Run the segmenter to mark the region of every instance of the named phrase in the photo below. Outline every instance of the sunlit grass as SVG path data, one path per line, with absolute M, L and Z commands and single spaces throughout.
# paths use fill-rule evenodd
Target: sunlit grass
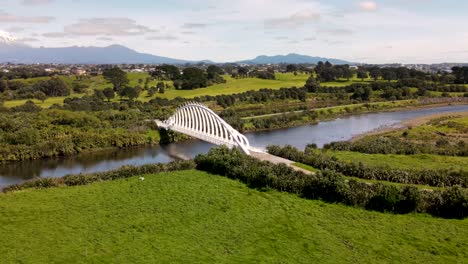
M 87 186 L 33 190 L 0 195 L 0 209 L 2 213 L 0 220 L 0 252 L 2 262 L 43 263 L 59 262 L 64 263 L 87 262 L 141 263 L 248 263 L 460 263 L 468 258 L 468 220 L 451 220 L 431 217 L 423 214 L 398 215 L 378 213 L 341 205 L 303 199 L 294 195 L 272 191 L 261 192 L 249 188 L 240 182 L 198 171 L 184 171 L 154 175 L 144 175 L 144 181 L 134 178 L 92 184 Z

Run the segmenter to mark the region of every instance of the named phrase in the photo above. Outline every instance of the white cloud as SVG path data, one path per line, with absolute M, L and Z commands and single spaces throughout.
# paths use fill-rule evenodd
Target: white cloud
M 277 27 L 283 27 L 300 26 L 309 23 L 313 22 L 317 22 L 321 19 L 321 14 L 317 12 L 315 12 L 309 9 L 307 9 L 295 13 L 287 17 L 279 18 L 275 18 L 266 20 L 265 23 L 266 26 Z
M 36 5 L 49 4 L 53 2 L 55 0 L 23 0 L 21 1 L 23 5 Z
M 204 28 L 208 25 L 201 23 L 186 23 L 182 26 L 183 28 L 192 29 Z
M 179 38 L 173 35 L 162 35 L 160 36 L 150 36 L 145 39 L 150 40 L 156 40 L 171 41 L 176 40 Z
M 35 24 L 48 23 L 55 19 L 53 18 L 55 17 L 47 16 L 22 16 L 10 14 L 0 10 L 0 23 L 30 23 Z
M 82 19 L 77 23 L 65 26 L 64 31 L 66 34 L 73 35 L 81 35 L 96 36 L 100 35 L 111 36 L 124 36 L 139 35 L 143 35 L 147 33 L 156 32 L 156 30 L 153 30 L 146 26 L 137 24 L 135 20 L 128 18 L 93 18 L 89 19 Z
M 377 3 L 373 1 L 364 1 L 359 3 L 359 6 L 362 11 L 365 11 L 369 12 L 376 11 L 378 7 Z
M 43 37 L 50 38 L 62 38 L 67 36 L 67 34 L 62 32 L 49 32 L 51 33 L 46 33 L 42 34 Z
M 24 42 L 22 43 L 29 42 L 36 42 L 40 41 L 39 39 L 30 37 L 26 37 L 24 38 L 20 38 L 16 40 L 19 42 Z

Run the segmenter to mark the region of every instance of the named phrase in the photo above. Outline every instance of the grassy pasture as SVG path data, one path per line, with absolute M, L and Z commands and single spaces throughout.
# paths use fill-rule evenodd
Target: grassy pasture
M 399 215 L 385 214 L 334 204 L 302 199 L 294 195 L 272 191 L 261 192 L 248 188 L 239 182 L 197 171 L 184 171 L 146 176 L 143 182 L 136 177 L 128 179 L 97 183 L 86 186 L 31 190 L 0 195 L 0 237 L 0 253 L 3 262 L 40 263 L 62 262 L 69 263 L 75 262 L 164 263 L 343 263 L 460 263 L 468 258 L 468 220 L 448 220 L 419 214 Z
M 351 162 L 361 162 L 364 164 L 369 166 L 397 168 L 402 169 L 440 169 L 463 170 L 468 170 L 468 158 L 464 157 L 460 157 L 444 156 L 428 154 L 405 155 L 383 154 L 369 154 L 356 152 L 340 151 L 327 151 L 328 154 L 336 157 L 341 160 Z

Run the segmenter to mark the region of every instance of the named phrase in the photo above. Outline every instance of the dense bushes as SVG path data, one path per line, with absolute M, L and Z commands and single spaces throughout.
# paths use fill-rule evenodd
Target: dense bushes
M 371 136 L 351 142 L 350 141 L 340 142 L 333 142 L 325 145 L 323 148 L 344 151 L 352 151 L 371 154 L 398 154 L 407 155 L 424 153 L 427 154 L 445 155 L 452 156 L 468 156 L 468 145 L 458 145 L 437 143 L 433 144 L 427 141 L 423 143 L 416 142 L 412 142 L 408 140 L 403 140 L 398 137 L 392 136 Z
M 165 164 L 160 163 L 144 165 L 139 167 L 133 166 L 125 166 L 118 169 L 106 172 L 103 172 L 88 174 L 68 175 L 61 178 L 44 178 L 36 179 L 19 184 L 9 186 L 3 189 L 3 192 L 8 192 L 21 190 L 29 188 L 47 188 L 59 186 L 73 186 L 89 184 L 95 182 L 113 180 L 127 178 L 140 175 L 182 170 L 189 170 L 195 168 L 195 163 L 192 161 L 176 161 Z
M 73 155 L 85 151 L 113 147 L 126 147 L 147 144 L 154 144 L 159 142 L 158 133 L 147 133 L 157 129 L 155 124 L 144 120 L 146 116 L 140 112 L 135 111 L 77 112 L 73 112 L 61 110 L 43 110 L 36 113 L 5 113 L 0 116 L 0 161 L 13 161 L 35 159 L 46 157 Z
M 327 170 L 314 174 L 307 175 L 301 172 L 297 172 L 283 164 L 279 165 L 273 165 L 267 162 L 263 162 L 243 154 L 237 150 L 230 150 L 224 147 L 211 150 L 208 154 L 197 156 L 195 160 L 198 169 L 221 175 L 233 179 L 239 180 L 254 188 L 270 188 L 281 191 L 297 194 L 310 199 L 319 199 L 329 202 L 337 202 L 383 212 L 405 213 L 414 212 L 426 212 L 443 217 L 462 218 L 468 216 L 468 192 L 458 187 L 449 188 L 442 191 L 426 191 L 410 186 L 397 187 L 392 185 L 380 184 L 370 184 L 353 180 L 347 180 L 340 174 L 333 171 Z
M 361 163 L 342 161 L 332 156 L 327 155 L 327 153 L 318 151 L 314 149 L 306 148 L 305 152 L 300 151 L 293 147 L 287 146 L 283 148 L 276 146 L 268 146 L 268 153 L 312 166 L 318 169 L 327 169 L 339 172 L 345 175 L 370 180 L 380 180 L 408 184 L 418 184 L 441 187 L 460 185 L 464 187 L 468 187 L 468 171 L 431 170 L 408 170 L 380 167 L 368 166 Z
M 18 191 L 28 188 L 46 188 L 60 186 L 68 186 L 85 185 L 95 182 L 127 178 L 140 175 L 180 170 L 197 169 L 217 174 L 246 183 L 252 188 L 265 189 L 274 189 L 279 191 L 293 193 L 309 199 L 319 199 L 329 202 L 337 202 L 349 205 L 382 212 L 404 213 L 417 212 L 426 212 L 439 216 L 451 218 L 464 218 L 468 216 L 468 194 L 466 190 L 456 186 L 441 190 L 428 191 L 409 186 L 400 187 L 382 184 L 372 184 L 345 179 L 342 175 L 333 171 L 327 170 L 314 174 L 305 174 L 294 170 L 284 164 L 276 165 L 267 162 L 263 162 L 245 155 L 238 150 L 230 150 L 225 147 L 213 149 L 207 154 L 197 156 L 195 161 L 178 161 L 167 164 L 157 164 L 145 165 L 140 167 L 128 166 L 112 171 L 89 174 L 69 175 L 62 178 L 46 178 L 34 180 L 4 188 L 4 192 Z

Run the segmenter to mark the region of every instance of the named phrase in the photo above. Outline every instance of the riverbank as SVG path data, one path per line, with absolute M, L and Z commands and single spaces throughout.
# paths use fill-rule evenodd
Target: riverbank
M 383 127 L 358 135 L 354 136 L 350 141 L 355 141 L 359 140 L 368 136 L 373 136 L 387 133 L 391 132 L 400 131 L 425 124 L 434 119 L 454 116 L 461 117 L 468 117 L 468 111 L 464 112 L 460 112 L 440 113 L 421 117 L 417 117 L 412 119 L 403 121 L 397 124 L 393 125 L 389 127 Z
M 389 102 L 364 103 L 358 104 L 334 106 L 322 108 L 271 114 L 241 118 L 245 123 L 241 129 L 245 132 L 256 132 L 287 128 L 305 125 L 315 124 L 322 122 L 355 115 L 384 112 L 410 111 L 413 110 L 456 105 L 468 105 L 468 98 L 434 98 L 430 100 L 425 99 L 419 100 L 405 100 Z M 264 124 L 268 124 L 268 127 L 263 127 Z M 274 124 L 273 128 L 270 124 Z

